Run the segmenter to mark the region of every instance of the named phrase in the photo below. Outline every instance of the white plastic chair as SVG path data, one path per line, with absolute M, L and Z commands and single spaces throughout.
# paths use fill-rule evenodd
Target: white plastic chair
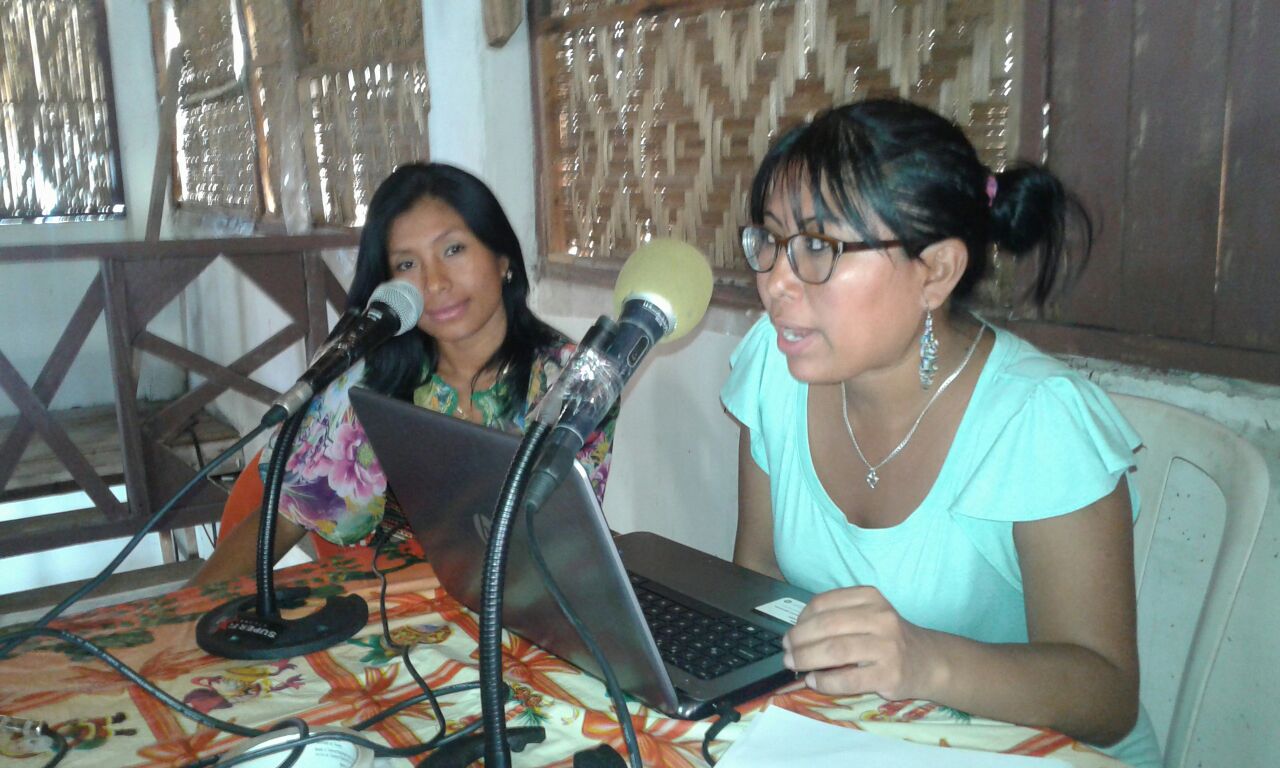
M 1164 750 L 1166 768 L 1182 768 L 1191 746 L 1206 688 L 1226 630 L 1227 623 L 1267 505 L 1271 479 L 1265 463 L 1257 448 L 1219 423 L 1170 404 L 1141 397 L 1113 394 L 1112 399 L 1143 440 L 1144 447 L 1137 452 L 1135 479 L 1142 507 L 1135 528 L 1135 564 L 1139 617 L 1159 602 L 1201 606 L 1195 622 L 1179 680 L 1170 680 L 1170 688 L 1177 686 L 1171 717 L 1163 734 L 1159 720 L 1153 719 Z M 1171 594 L 1183 580 L 1158 574 L 1149 586 L 1146 579 L 1158 522 L 1165 533 L 1159 539 L 1166 542 L 1169 536 L 1194 539 L 1187 527 L 1203 526 L 1204 504 L 1191 492 L 1176 488 L 1180 481 L 1169 482 L 1172 473 L 1177 476 L 1178 460 L 1187 462 L 1205 474 L 1221 492 L 1225 507 L 1220 544 L 1201 553 L 1210 560 L 1206 589 L 1188 594 Z M 1154 643 L 1171 642 L 1162 629 L 1140 638 L 1140 655 Z M 1143 669 L 1144 689 L 1153 670 Z M 1145 689 L 1143 701 L 1152 709 Z

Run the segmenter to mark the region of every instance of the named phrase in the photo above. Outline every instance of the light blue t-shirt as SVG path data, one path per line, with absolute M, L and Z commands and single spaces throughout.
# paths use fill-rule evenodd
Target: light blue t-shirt
M 1028 641 L 1021 573 L 1012 533 L 1013 522 L 1040 520 L 1073 512 L 1104 498 L 1131 468 L 1140 439 L 1098 387 L 1012 334 L 995 328 L 995 342 L 932 490 L 913 513 L 897 526 L 873 530 L 851 524 L 823 488 L 810 455 L 807 416 L 808 386 L 792 378 L 768 317 L 761 317 L 731 356 L 732 372 L 720 395 L 727 410 L 749 429 L 752 458 L 770 478 L 775 556 L 786 581 L 816 593 L 857 585 L 876 586 L 907 622 L 989 643 Z M 1159 766 L 1158 748 L 1144 712 L 1136 728 L 1123 742 L 1104 751 L 1137 766 Z M 1135 520 L 1138 508 L 1135 484 L 1129 485 Z M 910 471 L 910 466 L 890 464 L 884 471 Z

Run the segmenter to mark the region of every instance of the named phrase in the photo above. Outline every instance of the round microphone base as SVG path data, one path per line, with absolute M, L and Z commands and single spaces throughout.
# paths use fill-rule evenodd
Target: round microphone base
M 263 619 L 256 612 L 257 595 L 249 595 L 226 603 L 206 613 L 196 625 L 196 640 L 200 648 L 211 655 L 233 659 L 279 659 L 302 655 L 325 649 L 350 638 L 366 626 L 368 619 L 368 605 L 358 595 L 330 596 L 322 608 L 310 615 L 295 619 L 287 619 L 281 616 Z M 277 603 L 283 608 L 300 608 L 312 590 L 307 587 L 293 587 L 275 590 Z

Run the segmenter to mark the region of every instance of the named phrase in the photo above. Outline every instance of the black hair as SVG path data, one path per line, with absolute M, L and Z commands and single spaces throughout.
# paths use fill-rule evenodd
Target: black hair
M 779 184 L 787 188 L 793 208 L 798 209 L 801 190 L 809 190 L 819 221 L 844 220 L 868 243 L 881 242 L 868 223 L 875 218 L 885 224 L 910 257 L 918 258 L 927 246 L 951 237 L 962 239 L 969 252 L 968 266 L 952 293 L 960 302 L 969 296 L 986 271 L 990 243 L 1016 256 L 1039 249 L 1040 259 L 1030 294 L 1038 306 L 1044 305 L 1065 268 L 1066 227 L 1069 214 L 1079 221 L 1083 237 L 1082 265 L 1092 247 L 1092 224 L 1080 203 L 1051 172 L 1038 164 L 1019 162 L 996 174 L 984 166 L 970 142 L 957 125 L 925 107 L 901 100 L 873 99 L 833 108 L 784 134 L 768 151 L 754 179 L 749 200 L 751 222 L 762 225 L 767 201 Z
M 529 285 L 520 244 L 497 198 L 483 182 L 464 170 L 442 163 L 413 163 L 400 166 L 379 185 L 371 199 L 360 239 L 355 273 L 347 297 L 347 308 L 363 309 L 376 286 L 392 278 L 388 262 L 387 239 L 395 218 L 424 199 L 433 199 L 448 205 L 459 214 L 470 230 L 497 258 L 507 257 L 512 279 L 502 282 L 502 305 L 506 315 L 506 334 L 500 346 L 477 374 L 494 369 L 507 383 L 511 401 L 505 404 L 508 413 L 525 407 L 529 379 L 537 350 L 563 341 L 563 336 L 534 315 L 527 305 Z M 415 389 L 430 379 L 438 362 L 435 340 L 416 328 L 381 345 L 366 358 L 364 385 L 407 401 Z

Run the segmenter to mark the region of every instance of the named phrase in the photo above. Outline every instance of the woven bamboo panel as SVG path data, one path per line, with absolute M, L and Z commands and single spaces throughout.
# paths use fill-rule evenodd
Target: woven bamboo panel
M 596 11 L 607 8 L 622 7 L 636 4 L 631 0 L 554 0 L 551 4 L 551 12 L 556 15 L 569 16 Z
M 228 0 L 177 0 L 174 6 L 177 29 L 185 48 L 178 86 L 176 171 L 177 175 L 176 201 L 196 203 L 245 214 L 255 219 L 260 210 L 255 119 L 244 71 L 246 56 L 242 44 L 241 23 Z
M 1001 167 L 1017 145 L 1009 102 L 1015 90 L 1016 0 L 844 0 L 774 0 L 738 4 L 625 2 L 621 0 L 553 0 L 540 23 L 538 39 L 543 99 L 543 151 L 548 251 L 553 262 L 615 264 L 649 237 L 671 235 L 693 242 L 707 253 L 721 278 L 748 275 L 737 245 L 737 227 L 744 223 L 749 182 L 761 156 L 778 133 L 824 108 L 868 96 L 893 95 L 925 103 L 964 125 L 989 166 Z
M 423 48 L 421 0 L 388 0 L 378 3 L 352 3 L 347 0 L 301 0 L 300 12 L 306 63 L 298 94 L 310 123 L 308 155 L 316 221 L 334 224 L 361 225 L 369 199 L 376 187 L 398 164 L 426 158 L 428 151 L 427 118 L 429 97 Z
M 420 0 L 384 0 L 375 4 L 342 0 L 175 0 L 175 19 L 184 51 L 177 131 L 178 201 L 200 203 L 253 218 L 281 216 L 287 178 L 306 177 L 307 198 L 289 209 L 315 222 L 358 226 L 374 187 L 398 164 L 426 157 L 428 101 Z M 293 136 L 303 137 L 301 150 Z
M 363 222 L 367 205 L 376 186 L 399 164 L 427 157 L 427 113 L 429 104 L 426 69 L 421 61 L 404 64 L 388 62 L 341 72 L 316 74 L 307 78 L 301 85 L 311 119 L 311 138 L 314 161 L 309 169 L 313 174 L 311 182 L 319 190 L 320 210 L 314 212 L 318 220 L 336 224 L 358 225 Z
M 124 209 L 111 100 L 101 4 L 95 0 L 3 0 L 0 9 L 0 218 L 35 218 L 53 216 L 105 216 L 122 214 Z
M 372 62 L 389 59 L 405 52 L 416 52 L 418 59 L 423 58 L 421 0 L 385 0 L 361 3 L 348 0 L 298 0 L 306 59 L 331 69 L 364 67 Z

